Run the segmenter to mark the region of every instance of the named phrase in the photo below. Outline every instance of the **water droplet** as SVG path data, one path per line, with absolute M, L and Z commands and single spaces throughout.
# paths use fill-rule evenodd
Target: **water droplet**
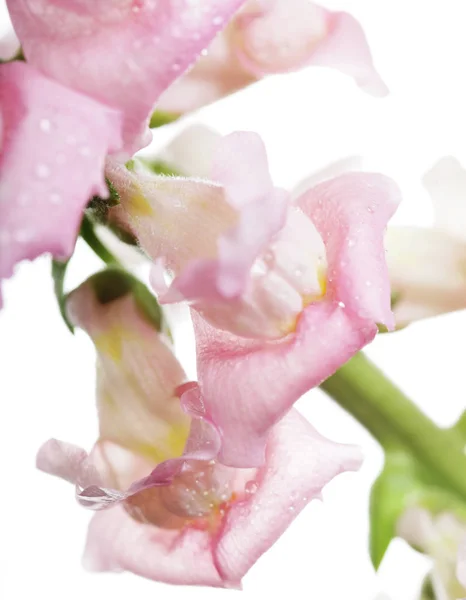
M 344 302 L 340 301 L 339 300 L 338 305 L 339 307 L 344 308 L 346 307 L 344 306 L 346 306 Z
M 60 194 L 54 192 L 50 194 L 50 202 L 53 204 L 58 204 L 61 202 L 61 198 Z
M 373 207 L 369 206 L 368 208 L 367 206 L 367 211 L 370 213 L 374 213 L 374 211 Z
M 200 54 L 203 56 L 207 56 L 208 54 L 208 50 L 209 49 L 206 48 L 202 49 Z
M 91 155 L 91 151 L 89 147 L 90 146 L 81 146 L 78 151 L 81 156 L 88 157 Z
M 35 172 L 36 176 L 42 179 L 43 179 L 47 178 L 50 174 L 50 170 L 48 166 L 47 165 L 43 163 L 38 163 L 35 168 Z
M 212 20 L 212 24 L 215 26 L 221 26 L 224 21 L 223 17 L 219 15 L 219 16 L 214 17 Z
M 371 287 L 372 286 L 372 282 L 370 280 L 366 280 L 365 284 L 367 287 Z
M 356 242 L 352 239 L 348 239 L 348 242 L 347 243 L 349 247 L 354 247 L 355 243 Z
M 46 133 L 50 132 L 51 127 L 51 123 L 49 119 L 44 118 L 40 120 L 39 124 L 40 130 L 45 133 Z
M 247 496 L 249 496 L 253 495 L 257 492 L 258 486 L 256 482 L 252 480 L 246 483 L 245 488 L 245 492 Z
M 288 509 L 290 512 L 294 512 L 295 511 L 295 507 L 292 503 L 292 505 L 290 505 Z

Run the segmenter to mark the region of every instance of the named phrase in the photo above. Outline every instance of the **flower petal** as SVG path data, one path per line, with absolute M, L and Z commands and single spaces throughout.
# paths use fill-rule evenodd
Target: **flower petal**
M 46 78 L 26 63 L 14 62 L 0 66 L 0 199 L 0 280 L 12 274 L 14 265 L 24 259 L 32 259 L 45 252 L 51 252 L 55 257 L 66 258 L 72 253 L 81 219 L 83 209 L 93 194 L 107 195 L 107 189 L 103 175 L 103 167 L 106 154 L 119 146 L 119 115 L 112 110 L 80 94 L 74 92 Z
M 435 227 L 461 240 L 466 242 L 466 171 L 456 158 L 450 156 L 440 159 L 423 178 L 423 183 L 430 195 L 434 205 L 435 219 Z
M 322 183 L 304 193 L 296 202 L 313 222 L 323 239 L 326 248 L 328 268 L 328 294 L 335 300 L 343 303 L 348 311 L 352 311 L 360 317 L 385 325 L 390 329 L 394 327 L 394 321 L 390 306 L 390 288 L 387 265 L 385 261 L 384 234 L 388 221 L 395 211 L 400 200 L 400 193 L 395 183 L 384 176 L 375 174 L 350 173 Z
M 371 53 L 362 27 L 352 15 L 344 12 L 328 12 L 329 33 L 311 56 L 308 64 L 318 66 L 334 68 L 353 78 L 358 85 L 369 94 L 379 97 L 386 96 L 389 90 L 377 72 L 373 64 Z
M 214 564 L 212 556 L 209 532 L 192 529 L 181 531 L 160 529 L 150 525 L 139 523 L 129 516 L 122 507 L 115 507 L 110 510 L 95 515 L 90 524 L 84 558 L 84 566 L 91 571 L 120 571 L 125 570 L 154 580 L 173 584 L 196 585 L 205 585 L 215 587 L 223 587 L 223 582 Z
M 128 227 L 137 237 L 141 246 L 154 260 L 164 257 L 166 266 L 176 275 L 168 294 L 161 298 L 162 302 L 176 302 L 183 298 L 196 303 L 227 300 L 238 297 L 247 285 L 253 262 L 284 224 L 290 196 L 284 191 L 273 186 L 269 173 L 265 148 L 259 136 L 251 132 L 236 132 L 219 140 L 213 160 L 213 183 L 199 180 L 150 176 L 146 174 L 131 172 L 114 162 L 109 162 L 107 172 L 110 179 L 120 193 L 121 204 L 112 211 L 114 218 Z M 198 234 L 202 226 L 203 236 Z
M 146 129 L 151 110 L 161 93 L 190 66 L 237 9 L 243 4 L 244 0 L 204 0 L 201 5 L 188 0 L 166 0 L 159 2 L 144 0 L 108 0 L 101 2 L 86 0 L 75 2 L 63 0 L 8 0 L 8 5 L 13 23 L 29 63 L 63 84 L 122 111 L 124 117 L 123 134 L 126 150 L 131 153 L 147 143 Z
M 342 471 L 358 469 L 361 455 L 355 448 L 336 444 L 322 437 L 295 411 L 291 411 L 273 431 L 267 449 L 267 463 L 257 475 L 256 492 L 252 491 L 246 499 L 232 505 L 219 531 L 213 537 L 207 529 L 202 531 L 189 527 L 180 532 L 163 530 L 147 524 L 141 524 L 132 519 L 119 507 L 96 515 L 90 525 L 84 560 L 86 567 L 95 571 L 116 571 L 127 570 L 154 580 L 177 584 L 240 587 L 242 577 L 256 561 L 278 538 L 307 503 L 319 495 L 323 486 Z
M 20 48 L 20 43 L 14 31 L 11 29 L 4 34 L 0 38 L 0 61 L 2 60 L 7 61 L 12 59 L 19 52 Z
M 157 157 L 157 160 L 167 164 L 178 173 L 187 177 L 210 178 L 212 174 L 213 163 L 212 163 L 215 152 L 221 137 L 219 133 L 209 127 L 199 124 L 195 124 L 187 127 L 167 145 Z
M 164 334 L 156 329 L 138 305 L 135 295 L 130 291 L 111 301 L 101 301 L 96 290 L 98 274 L 70 294 L 67 304 L 68 312 L 73 323 L 86 331 L 94 342 L 98 353 L 97 372 L 97 400 L 99 419 L 100 438 L 111 441 L 144 456 L 155 463 L 181 455 L 188 436 L 190 420 L 182 410 L 176 389 L 187 379 Z M 110 291 L 110 281 L 106 285 Z
M 377 329 L 374 323 L 356 317 L 334 302 L 323 302 L 310 304 L 303 312 L 297 324 L 296 332 L 284 338 L 270 342 L 241 338 L 211 326 L 193 311 L 197 349 L 199 382 L 204 405 L 204 417 L 218 428 L 222 436 L 222 446 L 219 459 L 224 464 L 239 467 L 249 467 L 260 466 L 264 461 L 264 450 L 270 428 L 277 423 L 304 393 L 324 380 L 375 336 Z
M 396 322 L 397 326 L 404 326 L 415 320 L 465 308 L 466 304 L 466 243 L 459 239 L 441 230 L 409 227 L 389 227 L 386 238 L 387 254 Z
M 352 77 L 367 92 L 377 96 L 386 95 L 388 90 L 375 69 L 368 44 L 361 26 L 351 15 L 341 12 L 331 12 L 308 0 L 249 0 L 242 11 L 237 14 L 224 32 L 210 46 L 206 55 L 199 60 L 195 67 L 162 94 L 160 105 L 162 109 L 170 113 L 180 114 L 197 109 L 252 83 L 267 75 L 294 71 L 310 65 L 334 68 Z
M 221 139 L 218 144 L 214 158 L 213 179 L 221 184 L 227 197 L 228 202 L 239 214 L 239 223 L 218 240 L 218 261 L 205 261 L 201 264 L 193 262 L 190 267 L 195 273 L 195 277 L 187 270 L 186 278 L 175 282 L 175 287 L 187 299 L 199 299 L 203 297 L 203 286 L 207 292 L 207 297 L 211 299 L 217 295 L 218 299 L 238 297 L 245 289 L 248 282 L 252 265 L 255 260 L 264 250 L 273 237 L 284 226 L 289 200 L 288 194 L 284 190 L 274 187 L 269 172 L 265 147 L 259 136 L 251 132 L 236 132 Z M 214 289 L 210 289 L 213 283 Z
M 227 514 L 226 520 L 214 551 L 217 568 L 225 580 L 235 582 L 240 581 L 242 577 L 264 552 L 273 545 L 305 506 L 314 498 L 319 498 L 322 488 L 339 473 L 349 470 L 358 470 L 362 461 L 361 453 L 356 447 L 337 444 L 321 436 L 296 410 L 291 410 L 272 431 L 267 447 L 265 464 L 256 477 L 255 490 L 246 501 L 233 505 Z

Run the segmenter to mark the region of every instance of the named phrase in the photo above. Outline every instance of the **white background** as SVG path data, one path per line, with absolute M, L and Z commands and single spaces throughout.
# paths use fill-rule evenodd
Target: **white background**
M 343 0 L 325 2 L 326 7 L 350 10 L 364 25 L 378 68 L 391 90 L 391 97 L 379 101 L 363 94 L 350 80 L 336 72 L 313 68 L 294 75 L 271 78 L 196 114 L 189 122 L 204 122 L 226 133 L 236 129 L 257 130 L 266 141 L 275 184 L 291 187 L 303 177 L 327 163 L 350 154 L 362 154 L 369 166 L 393 176 L 403 189 L 404 203 L 396 218 L 398 222 L 428 224 L 432 213 L 419 177 L 442 155 L 454 154 L 466 165 L 466 8 L 463 0 Z M 9 600 L 46 596 L 49 600 L 142 597 L 172 599 L 213 600 L 232 596 L 232 591 L 169 587 L 128 575 L 90 575 L 81 570 L 80 559 L 89 515 L 75 504 L 71 487 L 34 470 L 35 452 L 42 442 L 52 436 L 90 447 L 95 437 L 93 350 L 84 334 L 70 335 L 61 322 L 52 293 L 48 258 L 20 266 L 15 277 L 4 286 L 6 306 L 0 316 L 0 467 L 0 597 Z M 382 463 L 382 452 L 361 427 L 316 390 L 299 401 L 299 408 L 323 433 L 337 440 L 361 444 L 367 457 L 360 473 L 342 475 L 325 489 L 324 503 L 313 502 L 245 578 L 243 597 L 250 600 L 267 596 L 300 600 L 370 600 L 383 591 L 394 600 L 413 600 L 427 563 L 401 542 L 394 542 L 378 575 L 373 574 L 367 552 L 369 488 Z M 464 376 L 466 314 L 458 313 L 415 325 L 400 333 L 379 337 L 367 352 L 431 416 L 444 425 L 452 422 L 465 406 L 466 382 Z M 73 287 L 99 265 L 81 246 L 68 283 Z M 173 136 L 178 126 L 156 134 L 158 145 Z M 193 364 L 187 341 L 182 355 Z M 0 21 L 7 24 L 4 9 Z

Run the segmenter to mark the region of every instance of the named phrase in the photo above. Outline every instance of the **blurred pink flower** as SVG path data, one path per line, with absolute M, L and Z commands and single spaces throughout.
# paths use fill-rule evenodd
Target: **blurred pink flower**
M 211 45 L 193 69 L 163 93 L 158 106 L 161 110 L 175 115 L 194 110 L 248 85 L 269 74 L 289 72 L 308 66 L 320 66 L 334 68 L 354 78 L 357 84 L 373 95 L 382 96 L 388 91 L 374 67 L 370 51 L 363 31 L 359 23 L 349 14 L 342 12 L 332 12 L 307 0 L 249 0 L 224 31 Z
M 127 570 L 152 579 L 171 583 L 219 586 L 239 586 L 242 577 L 262 554 L 272 545 L 310 500 L 318 497 L 323 486 L 342 471 L 358 469 L 361 456 L 356 448 L 336 444 L 322 437 L 294 410 L 270 431 L 265 462 L 259 469 L 234 469 L 220 464 L 218 455 L 222 440 L 217 430 L 202 418 L 202 399 L 195 383 L 180 385 L 184 379 L 183 371 L 163 338 L 145 318 L 130 294 L 115 298 L 108 290 L 98 291 L 91 279 L 70 296 L 69 309 L 71 318 L 91 335 L 98 352 L 98 397 L 100 438 L 89 456 L 83 449 L 51 439 L 38 451 L 38 468 L 75 483 L 80 504 L 100 511 L 91 522 L 85 554 L 85 565 L 92 570 Z M 224 390 L 224 401 L 228 403 L 228 392 Z
M 185 0 L 168 0 L 162 3 L 151 0 L 108 0 L 97 2 L 90 0 L 17 0 L 8 2 L 10 14 L 28 64 L 17 62 L 0 66 L 0 176 L 1 182 L 0 279 L 10 276 L 14 266 L 20 260 L 48 252 L 59 258 L 67 258 L 72 253 L 83 209 L 94 193 L 106 196 L 107 192 L 103 177 L 103 162 L 107 153 L 130 154 L 150 141 L 148 122 L 153 106 L 164 89 L 188 68 L 244 0 L 206 0 L 202 5 Z
M 323 381 L 375 336 L 378 323 L 393 329 L 394 323 L 390 307 L 390 291 L 383 240 L 386 224 L 398 205 L 399 194 L 394 182 L 380 175 L 352 173 L 321 183 L 300 195 L 293 204 L 286 193 L 272 185 L 262 141 L 253 133 L 235 133 L 220 140 L 213 161 L 213 181 L 155 176 L 136 167 L 132 172 L 112 163 L 107 172 L 120 193 L 121 201 L 112 214 L 135 234 L 144 250 L 156 261 L 154 280 L 163 301 L 191 301 L 197 341 L 199 382 L 204 402 L 204 417 L 216 425 L 224 435 L 220 460 L 233 466 L 262 464 L 268 431 L 303 393 Z M 168 290 L 164 289 L 162 265 L 175 277 Z M 228 403 L 222 397 L 228 389 Z

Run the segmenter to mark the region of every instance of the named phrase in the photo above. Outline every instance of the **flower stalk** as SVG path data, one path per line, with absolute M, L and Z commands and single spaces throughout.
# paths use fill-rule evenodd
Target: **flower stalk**
M 321 388 L 348 412 L 354 416 L 380 443 L 387 451 L 398 445 L 408 452 L 436 478 L 437 482 L 466 501 L 466 457 L 463 451 L 463 445 L 454 430 L 442 429 L 431 420 L 363 354 L 359 353 L 350 360 L 322 384 Z

